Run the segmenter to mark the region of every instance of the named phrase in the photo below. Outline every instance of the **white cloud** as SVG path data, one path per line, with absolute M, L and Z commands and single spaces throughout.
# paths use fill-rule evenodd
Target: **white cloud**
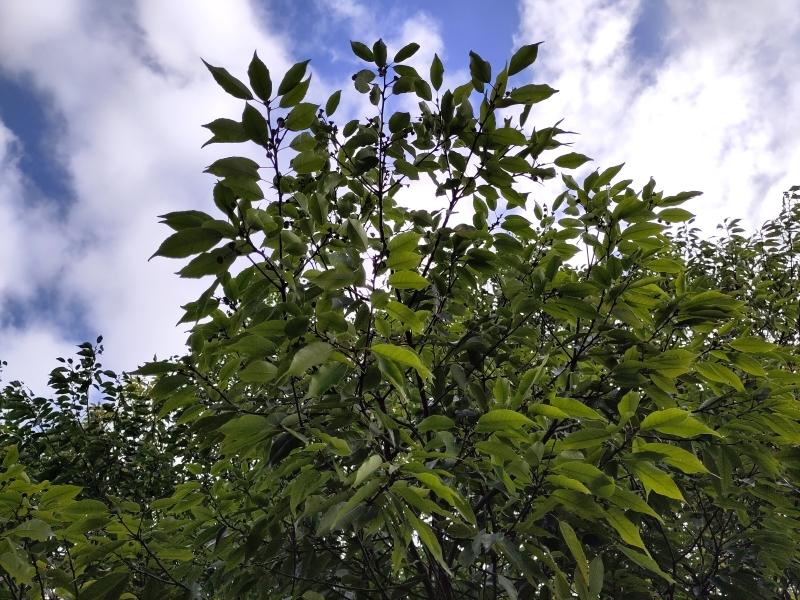
M 535 80 L 547 82 L 561 91 L 533 113 L 538 124 L 549 124 L 564 116 L 564 128 L 581 133 L 574 140 L 576 150 L 594 157 L 600 167 L 626 162 L 625 174 L 643 184 L 652 175 L 667 192 L 696 189 L 706 192 L 688 207 L 698 214 L 698 223 L 708 232 L 725 217 L 741 217 L 751 228 L 778 212 L 782 190 L 797 181 L 800 152 L 800 80 L 793 76 L 800 61 L 800 15 L 794 1 L 701 3 L 678 0 L 668 2 L 668 20 L 657 25 L 665 28 L 663 56 L 640 58 L 634 46 L 633 31 L 645 3 L 636 1 L 582 0 L 571 5 L 568 12 L 555 0 L 523 0 L 518 44 L 545 40 L 534 72 Z
M 13 328 L 3 328 L 0 333 L 4 340 L 2 348 L 3 354 L 0 358 L 9 364 L 0 373 L 0 387 L 16 379 L 38 394 L 45 394 L 50 371 L 57 366 L 56 357 L 72 357 L 76 350 L 75 343 L 63 338 L 50 326 L 38 324 L 23 329 Z
M 76 303 L 86 311 L 81 316 L 90 328 L 106 337 L 107 363 L 116 368 L 130 368 L 153 355 L 181 352 L 186 333 L 175 325 L 181 313 L 179 306 L 199 294 L 199 283 L 179 280 L 174 274 L 179 261 L 145 260 L 169 232 L 156 222 L 158 213 L 189 208 L 210 209 L 212 179 L 198 172 L 226 149 L 199 148 L 208 135 L 199 125 L 219 116 L 239 116 L 241 103 L 225 97 L 200 62 L 200 55 L 242 76 L 254 48 L 275 73 L 283 73 L 292 62 L 283 42 L 268 32 L 248 2 L 183 1 L 166 3 L 144 0 L 128 7 L 87 0 L 53 4 L 45 1 L 0 4 L 0 70 L 31 82 L 67 127 L 52 139 L 73 187 L 74 198 L 67 203 L 34 204 L 14 160 L 13 140 L 5 128 L 0 128 L 0 243 L 4 267 L 0 271 L 0 299 L 26 299 L 46 285 L 58 291 L 52 302 L 57 312 Z M 71 353 L 77 340 L 63 341 L 55 318 L 35 314 L 25 325 L 0 329 L 0 355 L 9 362 L 4 379 L 24 378 L 36 386 L 42 385 L 58 354 Z

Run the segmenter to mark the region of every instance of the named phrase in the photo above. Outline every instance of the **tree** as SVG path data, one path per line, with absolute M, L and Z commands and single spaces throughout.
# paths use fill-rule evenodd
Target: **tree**
M 164 498 L 102 498 L 94 527 L 76 533 L 70 500 L 58 512 L 29 507 L 27 519 L 47 524 L 40 549 L 6 527 L 0 564 L 18 599 L 57 589 L 60 597 L 118 597 L 127 588 L 139 597 L 266 598 L 601 598 L 797 597 L 800 578 L 798 547 L 798 384 L 797 193 L 788 192 L 780 218 L 749 238 L 732 223 L 719 240 L 702 240 L 682 204 L 698 192 L 670 195 L 617 178 L 623 165 L 593 171 L 580 181 L 568 173 L 591 160 L 566 146 L 559 126 L 526 127 L 533 106 L 556 92 L 545 84 L 514 85 L 512 78 L 534 63 L 539 45 L 523 46 L 493 79 L 491 65 L 471 52 L 469 82 L 446 91 L 438 56 L 424 76 L 404 62 L 420 48 L 410 43 L 392 57 L 381 40 L 370 46 L 352 41 L 352 50 L 366 64 L 352 79 L 375 108 L 372 117 L 336 125 L 337 91 L 322 106 L 306 101 L 308 60 L 294 65 L 274 87 L 267 67 L 254 54 L 246 84 L 221 67 L 206 65 L 222 89 L 245 102 L 242 120 L 218 119 L 206 125 L 214 142 L 257 145 L 265 163 L 237 155 L 213 162 L 215 216 L 193 209 L 162 216 L 173 232 L 153 255 L 189 260 L 180 276 L 211 279 L 208 289 L 186 307 L 182 322 L 192 324 L 185 357 L 145 364 L 131 381 L 151 403 L 163 437 L 177 431 L 185 442 L 166 445 L 169 461 L 184 468 Z M 64 581 L 50 575 L 71 545 L 90 545 L 102 539 L 89 561 Z M 398 191 L 423 176 L 437 189 L 428 209 L 410 210 L 397 201 Z M 536 184 L 560 175 L 564 191 L 545 204 L 532 199 Z M 417 96 L 419 115 L 393 110 L 394 102 Z M 473 211 L 471 223 L 454 222 L 465 204 Z M 27 571 L 24 550 L 42 559 Z M 4 476 L 15 471 L 13 449 Z

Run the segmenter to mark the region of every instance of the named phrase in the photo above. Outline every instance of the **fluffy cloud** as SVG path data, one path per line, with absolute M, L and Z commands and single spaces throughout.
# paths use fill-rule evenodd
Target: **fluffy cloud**
M 594 157 L 601 167 L 627 161 L 624 173 L 643 184 L 652 175 L 668 192 L 696 189 L 705 193 L 691 204 L 699 225 L 708 232 L 725 217 L 739 217 L 751 227 L 777 213 L 782 191 L 797 181 L 798 173 L 790 170 L 800 163 L 800 82 L 793 74 L 800 59 L 800 14 L 791 0 L 772 0 L 765 4 L 738 0 L 722 3 L 700 3 L 678 0 L 666 2 L 662 21 L 648 24 L 648 40 L 636 39 L 636 27 L 647 3 L 635 0 L 580 0 L 564 12 L 562 3 L 551 0 L 523 0 L 518 44 L 545 40 L 535 76 L 562 90 L 534 114 L 539 122 L 549 123 L 564 117 L 564 127 L 582 134 L 574 139 L 576 149 Z M 641 42 L 657 46 L 655 53 L 642 55 Z
M 69 354 L 79 339 L 64 340 L 71 328 L 68 313 L 84 322 L 91 335 L 102 333 L 107 341 L 107 363 L 126 369 L 156 354 L 180 352 L 186 333 L 176 326 L 182 304 L 197 296 L 198 282 L 180 281 L 173 273 L 179 266 L 170 260 L 145 261 L 167 233 L 155 216 L 171 210 L 209 207 L 212 181 L 198 172 L 216 157 L 217 149 L 199 149 L 207 134 L 199 125 L 221 115 L 237 116 L 242 105 L 220 93 L 199 60 L 201 55 L 212 63 L 244 67 L 254 47 L 277 74 L 292 64 L 284 43 L 262 28 L 263 18 L 246 2 L 181 1 L 166 3 L 144 0 L 128 6 L 76 0 L 53 5 L 48 2 L 4 3 L 0 8 L 0 70 L 33 85 L 67 126 L 54 139 L 55 150 L 71 180 L 72 198 L 39 202 L 29 194 L 15 162 L 15 143 L 6 128 L 0 128 L 0 246 L 4 266 L 0 280 L 0 301 L 33 304 L 36 294 L 49 293 L 47 313 L 25 314 L 24 324 L 5 322 L 0 333 L 0 355 L 10 363 L 3 379 L 23 378 L 39 392 L 56 355 Z

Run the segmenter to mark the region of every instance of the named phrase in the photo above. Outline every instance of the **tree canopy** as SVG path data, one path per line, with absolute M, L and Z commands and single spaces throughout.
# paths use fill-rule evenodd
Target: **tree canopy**
M 192 208 L 161 217 L 171 232 L 153 256 L 184 260 L 179 276 L 207 280 L 209 288 L 182 308 L 189 335 L 185 355 L 148 363 L 120 377 L 100 365 L 101 339 L 52 371 L 52 398 L 36 397 L 17 381 L 0 392 L 2 463 L 0 482 L 0 599 L 326 598 L 555 598 L 797 598 L 800 588 L 800 405 L 798 395 L 800 193 L 787 191 L 780 214 L 752 235 L 728 220 L 717 237 L 704 237 L 682 204 L 699 192 L 666 193 L 621 177 L 623 165 L 599 168 L 581 177 L 589 158 L 573 150 L 559 124 L 531 123 L 532 109 L 557 91 L 543 83 L 527 83 L 539 44 L 521 47 L 500 71 L 470 52 L 470 80 L 448 90 L 438 55 L 424 74 L 406 63 L 420 48 L 412 43 L 391 54 L 381 39 L 371 46 L 352 41 L 352 51 L 363 63 L 352 84 L 374 107 L 369 117 L 337 123 L 338 91 L 320 104 L 308 100 L 308 61 L 299 62 L 276 80 L 255 54 L 243 82 L 221 67 L 205 64 L 222 90 L 244 102 L 241 120 L 221 118 L 206 124 L 212 143 L 238 143 L 246 150 L 210 164 L 215 215 Z M 421 178 L 434 187 L 423 208 L 408 208 L 397 196 Z M 541 182 L 561 191 L 545 201 Z

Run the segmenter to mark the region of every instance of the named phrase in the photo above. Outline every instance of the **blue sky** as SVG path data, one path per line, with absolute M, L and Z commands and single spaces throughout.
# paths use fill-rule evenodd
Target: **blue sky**
M 146 260 L 165 234 L 155 216 L 170 210 L 209 207 L 211 180 L 200 172 L 225 149 L 201 148 L 205 133 L 199 125 L 219 116 L 236 116 L 240 106 L 219 92 L 200 63 L 200 56 L 242 75 L 254 48 L 276 74 L 300 59 L 311 58 L 314 75 L 311 93 L 322 102 L 336 88 L 351 89 L 350 75 L 358 68 L 347 41 L 384 39 L 396 48 L 412 40 L 422 45 L 417 61 L 426 70 L 434 51 L 445 59 L 448 86 L 467 80 L 468 51 L 474 50 L 497 66 L 521 44 L 544 41 L 532 78 L 562 91 L 533 113 L 534 122 L 550 124 L 563 117 L 566 128 L 577 132 L 574 149 L 594 157 L 597 167 L 626 162 L 626 173 L 642 186 L 651 175 L 667 190 L 700 189 L 706 193 L 692 205 L 701 227 L 710 234 L 724 217 L 739 217 L 751 228 L 777 212 L 781 190 L 800 181 L 800 144 L 800 15 L 795 0 L 697 2 L 690 0 L 396 0 L 137 0 L 122 4 L 92 0 L 0 2 L 0 357 L 10 363 L 2 379 L 21 378 L 40 393 L 56 356 L 72 354 L 75 344 L 103 333 L 110 367 L 127 369 L 153 356 L 180 352 L 186 331 L 175 327 L 180 305 L 193 298 L 199 286 L 174 277 L 175 262 Z M 350 117 L 362 114 L 361 100 L 347 91 L 339 112 Z M 425 185 L 409 190 L 410 201 L 428 202 Z M 536 192 L 544 200 L 560 191 L 550 186 Z

